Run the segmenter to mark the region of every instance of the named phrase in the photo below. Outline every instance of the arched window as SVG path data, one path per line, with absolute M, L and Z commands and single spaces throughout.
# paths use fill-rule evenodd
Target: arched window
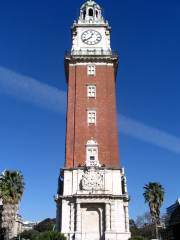
M 122 176 L 121 183 L 122 181 L 122 194 L 126 194 L 127 192 L 127 181 L 125 176 Z
M 86 15 L 86 10 L 84 10 L 83 13 L 83 18 L 85 21 Z
M 92 16 L 93 18 L 94 12 L 93 14 L 93 9 L 91 7 L 89 10 L 89 16 Z
M 97 142 L 93 140 L 89 140 L 86 145 L 86 166 L 97 166 L 99 165 L 98 156 L 98 146 Z
M 96 9 L 96 18 L 98 18 L 98 11 Z

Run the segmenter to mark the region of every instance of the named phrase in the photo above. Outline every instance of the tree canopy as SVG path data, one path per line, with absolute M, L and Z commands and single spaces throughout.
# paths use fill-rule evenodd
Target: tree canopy
M 20 234 L 21 239 L 27 239 L 34 240 L 39 234 L 39 232 L 35 230 L 25 230 L 24 232 Z
M 52 219 L 48 218 L 39 223 L 34 227 L 34 229 L 40 232 L 50 231 L 54 230 L 55 225 L 56 223 L 56 219 Z
M 52 232 L 47 232 L 41 233 L 34 239 L 36 240 L 66 240 L 66 238 L 63 234 L 56 232 L 54 232 L 50 231 Z
M 150 182 L 144 186 L 144 194 L 145 202 L 149 204 L 150 211 L 152 219 L 152 222 L 159 225 L 160 223 L 160 209 L 164 200 L 164 190 L 163 186 L 159 183 L 154 182 Z
M 24 185 L 25 187 L 23 175 L 22 176 L 21 172 L 15 171 L 11 171 L 7 170 L 0 174 L 0 198 L 2 198 L 3 202 L 3 204 L 18 204 L 22 197 L 24 190 Z

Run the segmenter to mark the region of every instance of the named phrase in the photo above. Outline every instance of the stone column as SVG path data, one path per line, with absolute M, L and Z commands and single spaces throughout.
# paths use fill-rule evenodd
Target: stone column
M 77 232 L 81 232 L 81 216 L 80 207 L 80 203 L 77 203 L 76 208 L 76 230 Z
M 124 177 L 124 188 L 126 194 L 127 192 L 127 179 L 125 175 Z
M 112 202 L 111 207 L 111 227 L 112 231 L 116 231 L 116 215 L 115 208 L 115 204 L 116 203 Z
M 106 232 L 109 232 L 110 230 L 110 204 L 108 203 L 106 203 L 106 217 L 105 215 L 106 221 Z
M 71 203 L 70 206 L 70 231 L 73 232 L 74 230 L 74 203 Z
M 124 206 L 125 220 L 125 231 L 128 232 L 129 232 L 129 219 L 128 206 Z

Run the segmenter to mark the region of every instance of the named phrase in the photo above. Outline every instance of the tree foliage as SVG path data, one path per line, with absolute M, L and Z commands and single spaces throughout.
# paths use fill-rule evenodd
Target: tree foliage
M 136 236 L 138 237 L 133 237 L 129 240 L 148 240 L 150 239 L 139 236 Z
M 132 237 L 133 240 L 137 239 L 150 240 L 154 238 L 155 238 L 154 231 L 155 233 L 155 225 L 152 223 L 150 213 L 146 212 L 148 213 L 143 214 L 142 216 L 138 216 L 136 220 L 137 221 L 135 221 L 131 219 L 130 222 L 130 230 Z
M 25 187 L 23 175 L 22 176 L 21 172 L 15 171 L 9 171 L 7 170 L 0 174 L 0 197 L 2 200 L 3 206 L 2 204 L 1 215 L 1 224 L 0 228 L 4 229 L 4 238 L 7 239 L 11 239 L 13 236 L 13 229 L 15 222 L 16 217 L 17 215 L 18 205 L 22 197 L 24 190 L 24 185 Z
M 53 231 L 39 232 L 35 230 L 27 230 L 29 231 L 24 231 L 24 232 L 20 234 L 21 239 L 36 240 L 66 240 L 66 237 L 61 233 L 55 232 Z M 18 237 L 17 240 L 19 239 Z
M 56 232 L 54 232 L 50 231 L 52 232 L 47 232 L 41 233 L 34 239 L 36 240 L 66 240 L 66 238 L 63 234 Z
M 52 219 L 48 218 L 39 223 L 34 227 L 34 229 L 40 232 L 50 231 L 54 230 L 54 227 L 56 223 L 56 219 Z
M 25 230 L 24 232 L 20 234 L 21 239 L 24 238 L 22 239 L 27 239 L 34 240 L 39 234 L 39 232 L 35 230 Z
M 2 198 L 4 204 L 8 203 L 9 204 L 18 204 L 22 197 L 24 190 L 24 185 L 25 187 L 23 175 L 22 176 L 21 172 L 15 171 L 11 171 L 5 170 L 0 176 L 0 198 Z
M 164 200 L 164 194 L 165 194 L 163 186 L 159 183 L 155 182 L 150 182 L 144 186 L 144 194 L 143 192 L 144 198 L 146 203 L 148 203 L 152 220 L 152 221 L 155 226 L 155 235 L 157 239 L 159 237 L 158 228 L 160 225 L 160 209 Z
M 146 213 L 140 216 L 137 216 L 136 223 L 137 227 L 140 228 L 145 226 L 146 225 L 150 225 L 152 223 L 151 216 L 149 212 L 146 212 Z
M 145 202 L 149 204 L 150 212 L 152 218 L 152 222 L 155 224 L 160 225 L 160 209 L 164 200 L 164 189 L 161 184 L 154 182 L 150 182 L 144 186 L 144 194 Z

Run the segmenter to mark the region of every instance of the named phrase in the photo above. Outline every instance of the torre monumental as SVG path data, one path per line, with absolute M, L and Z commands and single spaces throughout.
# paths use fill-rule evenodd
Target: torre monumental
M 116 99 L 115 94 L 116 76 L 118 65 L 118 56 L 112 52 L 110 41 L 111 28 L 106 20 L 103 19 L 101 7 L 94 1 L 88 0 L 81 6 L 79 19 L 75 21 L 72 27 L 72 47 L 71 52 L 65 55 L 65 69 L 68 88 L 68 93 L 66 143 L 66 152 L 64 168 L 60 172 L 58 193 L 56 198 L 57 208 L 57 230 L 64 233 L 68 240 L 128 240 L 130 237 L 129 226 L 128 201 L 129 201 L 124 170 L 120 165 L 118 149 L 118 136 L 116 114 Z

